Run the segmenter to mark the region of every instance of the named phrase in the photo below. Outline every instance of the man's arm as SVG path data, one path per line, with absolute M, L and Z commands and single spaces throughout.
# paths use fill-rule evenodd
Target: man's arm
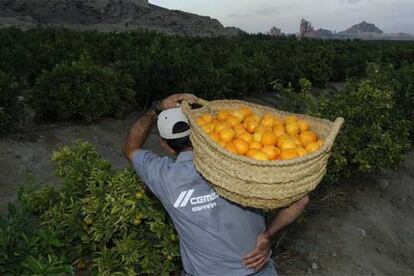
M 141 148 L 146 140 L 151 129 L 156 119 L 157 115 L 153 110 L 147 112 L 136 121 L 126 137 L 123 147 L 123 152 L 126 157 L 131 161 L 134 153 L 134 152 Z
M 271 223 L 263 234 L 259 235 L 257 242 L 257 247 L 243 258 L 244 264 L 248 267 L 256 271 L 260 271 L 266 265 L 270 252 L 270 248 L 271 240 L 277 236 L 282 230 L 295 221 L 305 208 L 309 202 L 309 197 L 305 195 L 305 197 L 286 208 L 280 211 L 276 217 Z
M 150 110 L 137 120 L 129 132 L 125 140 L 123 147 L 123 152 L 126 157 L 131 161 L 134 154 L 137 150 L 141 149 L 146 140 L 151 129 L 157 117 L 157 115 L 154 111 Z M 197 102 L 197 97 L 193 95 L 189 94 L 175 94 L 166 98 L 160 102 L 159 106 L 160 110 L 164 110 L 172 108 L 179 106 L 180 102 L 186 100 L 191 104 Z

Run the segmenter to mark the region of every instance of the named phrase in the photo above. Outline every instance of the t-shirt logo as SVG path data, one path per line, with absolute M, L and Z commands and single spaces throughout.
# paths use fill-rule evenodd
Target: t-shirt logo
M 190 198 L 194 191 L 194 189 L 192 189 L 190 190 L 181 192 L 179 196 L 175 202 L 174 205 L 175 208 L 182 207 L 186 206 Z
M 186 191 L 182 191 L 179 195 L 173 206 L 176 208 L 179 208 L 187 206 L 189 202 L 192 206 L 195 206 L 191 208 L 193 212 L 201 211 L 206 209 L 210 209 L 216 207 L 216 202 L 213 202 L 220 196 L 215 192 L 200 196 L 194 197 L 190 197 L 194 194 L 194 189 L 191 189 Z M 200 204 L 205 204 L 203 205 Z

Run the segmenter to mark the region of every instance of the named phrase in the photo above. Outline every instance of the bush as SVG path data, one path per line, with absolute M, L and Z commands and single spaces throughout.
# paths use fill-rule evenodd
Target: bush
M 176 270 L 179 256 L 177 238 L 171 223 L 159 201 L 145 191 L 143 184 L 138 181 L 134 172 L 130 169 L 114 172 L 107 161 L 103 160 L 88 143 L 78 143 L 71 148 L 63 147 L 53 155 L 57 175 L 62 178 L 63 187 L 60 191 L 50 187 L 45 187 L 40 190 L 26 189 L 19 194 L 20 208 L 11 207 L 8 219 L 2 218 L 0 225 L 0 274 L 24 275 L 41 274 L 62 274 L 79 269 L 88 269 L 90 274 L 107 275 L 117 274 L 122 275 L 167 275 Z
M 93 64 L 88 58 L 82 57 L 79 61 L 58 65 L 51 71 L 44 71 L 37 81 L 35 89 L 31 98 L 32 104 L 38 116 L 43 119 L 68 121 L 66 120 L 74 120 L 90 122 L 97 120 L 103 117 L 118 117 L 124 114 L 132 108 L 135 102 L 132 87 L 134 83 L 131 77 L 125 74 L 121 75 L 116 73 L 110 69 Z
M 5 133 L 11 129 L 13 125 L 17 123 L 18 119 L 18 115 L 23 107 L 21 102 L 18 99 L 16 92 L 16 86 L 11 76 L 10 76 L 2 71 L 0 71 L 0 135 Z

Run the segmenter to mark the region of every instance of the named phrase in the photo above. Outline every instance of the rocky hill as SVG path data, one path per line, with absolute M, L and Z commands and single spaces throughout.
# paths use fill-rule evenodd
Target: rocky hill
M 368 23 L 365 21 L 361 22 L 361 23 L 354 25 L 346 30 L 342 32 L 339 33 L 342 34 L 361 34 L 366 33 L 379 34 L 383 34 L 383 31 L 378 28 L 375 24 Z
M 170 34 L 197 36 L 235 36 L 242 32 L 240 29 L 224 27 L 218 20 L 206 16 L 202 16 L 175 10 L 171 10 L 150 4 L 147 0 L 0 0 L 0 26 L 18 26 L 24 28 L 34 27 L 39 25 L 46 26 L 61 26 L 73 29 L 82 30 L 117 31 L 124 31 L 140 29 L 146 29 L 158 31 Z

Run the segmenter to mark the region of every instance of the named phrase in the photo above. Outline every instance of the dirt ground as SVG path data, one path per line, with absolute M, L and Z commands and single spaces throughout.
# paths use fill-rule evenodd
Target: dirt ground
M 414 275 L 414 151 L 407 156 L 404 163 L 399 169 L 376 176 L 356 179 L 352 186 L 347 183 L 323 193 L 312 193 L 311 198 L 312 202 L 304 219 L 288 229 L 276 246 L 275 257 L 280 275 Z M 121 145 L 127 131 L 138 114 L 134 114 L 123 120 L 106 120 L 94 125 L 45 125 L 23 133 L 13 134 L 0 139 L 0 212 L 5 214 L 7 203 L 15 200 L 17 188 L 23 184 L 28 175 L 32 175 L 41 183 L 58 182 L 53 173 L 53 167 L 49 160 L 53 150 L 62 145 L 69 145 L 78 139 L 91 142 L 100 154 L 111 162 L 115 168 L 121 168 L 127 164 L 121 153 Z M 145 147 L 160 153 L 159 140 L 153 131 Z

